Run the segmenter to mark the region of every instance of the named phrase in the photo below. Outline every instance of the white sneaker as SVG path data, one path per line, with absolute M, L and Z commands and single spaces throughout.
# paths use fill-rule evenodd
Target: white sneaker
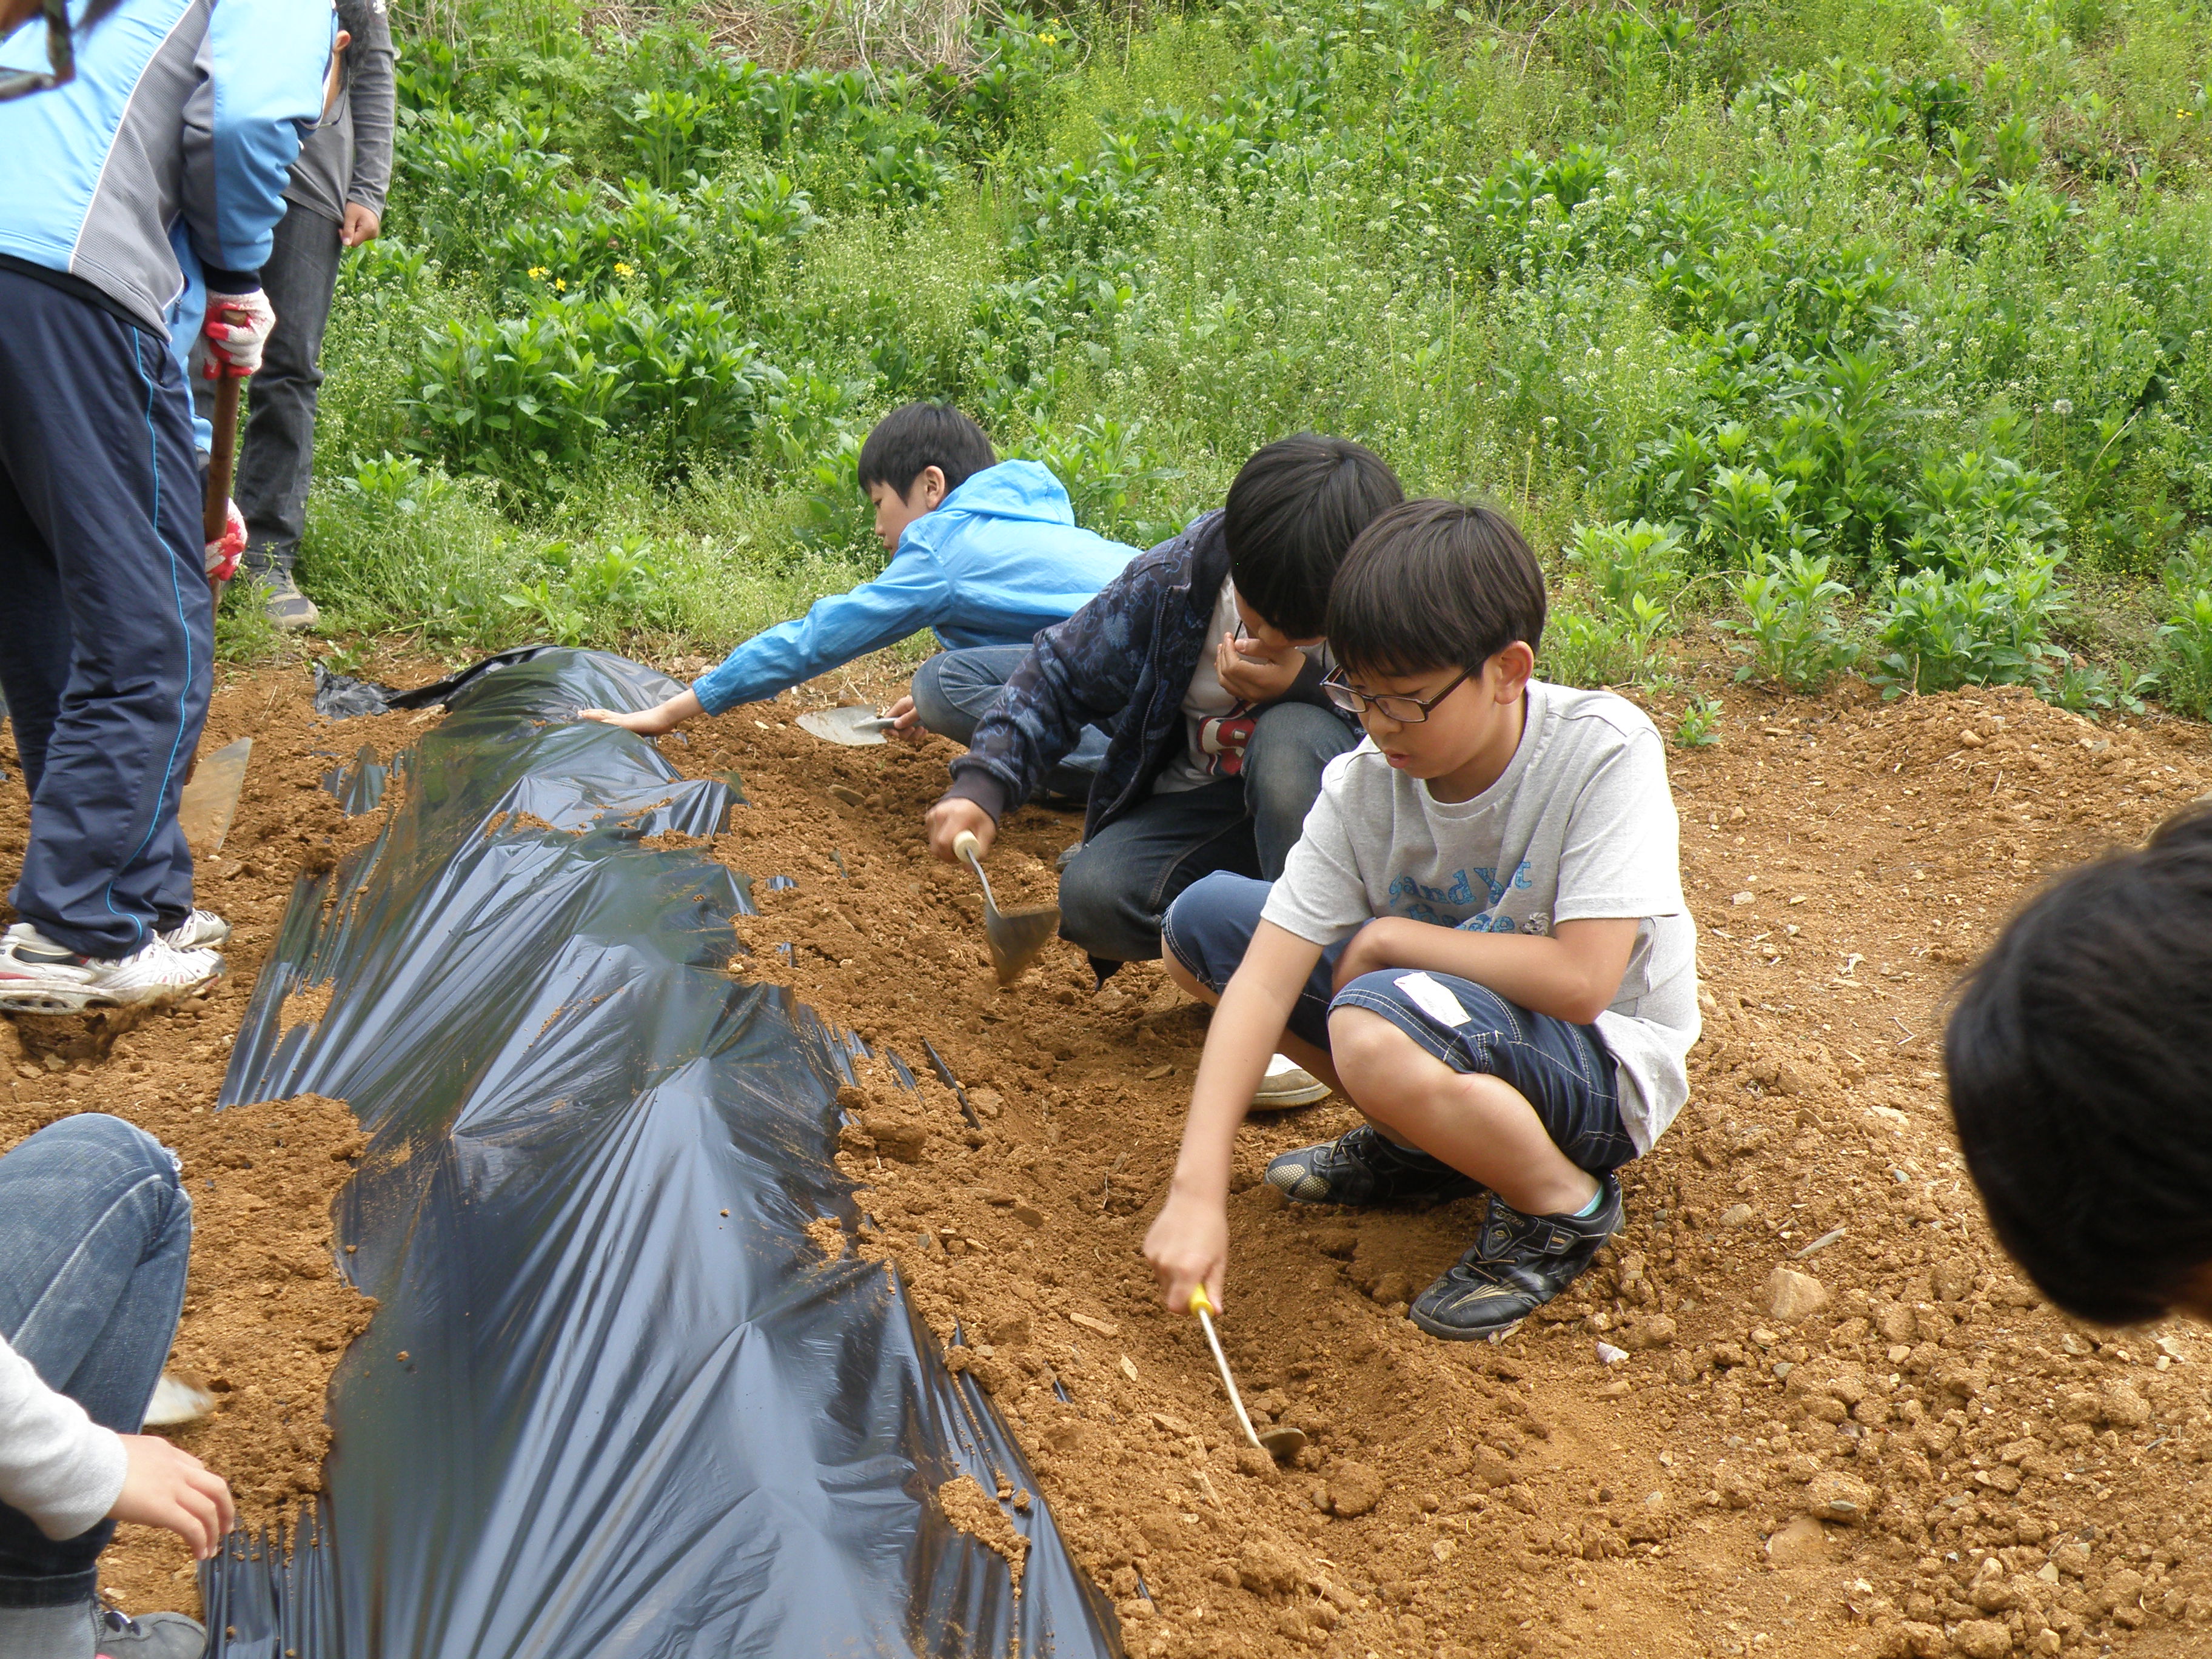
M 232 933 L 231 926 L 216 913 L 204 908 L 194 908 L 185 920 L 176 927 L 156 935 L 161 941 L 176 951 L 218 948 L 229 941 Z
M 1309 1104 L 1324 1098 L 1330 1091 L 1330 1086 L 1301 1067 L 1286 1056 L 1278 1053 L 1271 1057 L 1267 1072 L 1252 1098 L 1251 1108 L 1259 1110 L 1278 1110 Z
M 202 992 L 222 974 L 223 958 L 211 949 L 178 950 L 157 937 L 127 958 L 103 959 L 78 955 L 46 938 L 29 924 L 18 922 L 0 937 L 0 1011 L 55 1014 L 79 1013 L 95 1007 L 125 1006 L 175 999 Z

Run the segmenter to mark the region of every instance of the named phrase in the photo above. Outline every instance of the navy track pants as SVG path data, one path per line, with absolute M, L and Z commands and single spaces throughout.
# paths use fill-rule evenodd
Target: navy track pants
M 183 375 L 163 342 L 93 305 L 21 273 L 0 269 L 0 678 L 32 800 L 31 837 L 11 901 L 21 917 L 68 949 L 102 958 L 129 955 L 192 908 L 191 859 L 176 817 L 182 783 L 201 732 L 211 685 L 213 621 L 210 590 L 203 574 L 200 486 Z

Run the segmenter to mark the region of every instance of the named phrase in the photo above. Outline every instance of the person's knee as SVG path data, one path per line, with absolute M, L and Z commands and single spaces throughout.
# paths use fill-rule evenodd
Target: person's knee
M 1393 1103 L 1402 1098 L 1409 1066 L 1422 1056 L 1419 1045 L 1391 1020 L 1366 1008 L 1340 1006 L 1331 1010 L 1328 1022 L 1330 1055 L 1343 1085 L 1369 1116 L 1388 1122 Z
M 1085 852 L 1079 852 L 1062 872 L 1058 892 L 1061 936 L 1093 956 L 1117 961 L 1142 960 L 1142 945 L 1132 949 L 1133 921 L 1126 888 L 1113 861 Z M 1142 936 L 1157 932 L 1158 922 L 1137 923 L 1136 931 Z
M 1271 812 L 1301 823 L 1319 790 L 1322 775 L 1329 760 L 1355 745 L 1356 740 L 1341 720 L 1324 710 L 1306 704 L 1282 704 L 1266 711 L 1258 720 L 1247 745 L 1244 775 L 1255 817 Z
M 930 732 L 944 735 L 953 724 L 966 724 L 958 709 L 946 696 L 942 681 L 947 653 L 940 653 L 925 660 L 916 670 L 909 689 L 921 724 Z
M 185 1199 L 175 1157 L 149 1133 L 116 1116 L 101 1113 L 82 1113 L 62 1119 L 27 1139 L 10 1157 L 28 1153 L 50 1177 L 82 1187 L 85 1190 L 120 1193 L 146 1185 L 155 1189 L 160 1200 L 155 1221 L 164 1226 L 170 1206 Z

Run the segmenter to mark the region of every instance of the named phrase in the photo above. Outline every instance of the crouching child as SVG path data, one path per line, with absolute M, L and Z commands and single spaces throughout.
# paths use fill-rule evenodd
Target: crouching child
M 1960 1146 L 1998 1238 L 2051 1302 L 2075 1316 L 2110 1325 L 2137 1324 L 2180 1312 L 2212 1319 L 2212 814 L 2201 807 L 2167 822 L 2147 845 L 2082 866 L 2051 883 L 2012 920 L 1966 982 L 1946 1032 L 1944 1063 Z
M 1291 1201 L 1367 1207 L 1491 1193 L 1486 1215 L 1466 1253 L 1411 1304 L 1413 1322 L 1443 1339 L 1501 1339 L 1576 1279 L 1623 1220 L 1617 1168 L 1648 1151 L 1686 1098 L 1686 1054 L 1698 1034 L 1694 927 L 1680 885 L 1678 829 L 1659 734 L 1646 716 L 1617 695 L 1552 685 L 1532 677 L 1547 609 L 1542 572 L 1513 524 L 1487 509 L 1419 500 L 1383 513 L 1360 537 L 1338 574 L 1328 609 L 1327 634 L 1340 664 L 1328 690 L 1363 722 L 1366 741 L 1334 761 L 1277 882 L 1217 872 L 1188 888 L 1167 912 L 1162 939 L 1168 971 L 1195 995 L 1216 1003 L 1170 1195 L 1144 1243 L 1170 1307 L 1182 1310 L 1201 1284 L 1219 1304 L 1228 1253 L 1226 1201 L 1235 1134 L 1269 1054 L 1279 1049 L 1340 1089 L 1366 1121 L 1339 1139 L 1277 1157 L 1266 1178 Z

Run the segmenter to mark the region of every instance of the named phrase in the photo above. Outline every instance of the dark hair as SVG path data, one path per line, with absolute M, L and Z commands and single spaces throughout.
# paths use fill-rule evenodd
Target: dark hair
M 976 422 L 957 408 L 946 404 L 916 402 L 893 410 L 875 425 L 863 444 L 858 463 L 858 482 L 864 493 L 879 483 L 889 485 L 904 500 L 924 470 L 934 465 L 943 473 L 948 494 L 975 473 L 996 465 L 997 458 L 989 440 Z
M 1370 450 L 1354 441 L 1304 433 L 1272 443 L 1257 451 L 1241 468 L 1227 493 L 1223 527 L 1234 583 L 1239 594 L 1268 623 L 1291 638 L 1318 637 L 1324 629 L 1329 592 L 1338 568 L 1361 532 L 1381 513 L 1403 500 L 1403 490 L 1392 469 Z
M 1541 568 L 1519 531 L 1509 519 L 1488 507 L 1425 498 L 1406 502 L 1378 516 L 1358 538 L 1339 574 L 1328 610 L 1327 631 L 1332 651 L 1346 667 L 1392 674 L 1413 674 L 1454 665 L 1478 672 L 1495 653 L 1516 640 L 1538 646 L 1547 611 Z
M 2013 919 L 1966 981 L 1944 1038 L 1949 1097 L 1960 1146 L 1999 1240 L 2053 1303 L 2082 1318 L 2120 1325 L 2163 1315 L 2212 1258 L 2212 811 L 2171 819 L 2148 846 L 2077 869 L 2049 885 Z

